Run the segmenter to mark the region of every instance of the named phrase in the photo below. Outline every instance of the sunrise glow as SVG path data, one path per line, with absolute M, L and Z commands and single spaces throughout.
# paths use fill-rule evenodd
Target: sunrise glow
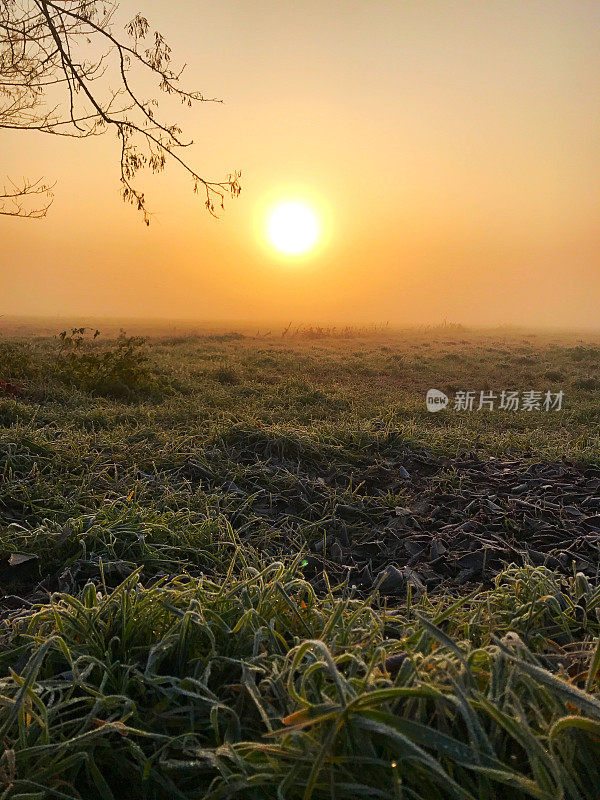
M 309 206 L 300 201 L 279 203 L 271 212 L 268 219 L 267 236 L 272 246 L 277 250 L 288 255 L 297 255 L 305 253 L 313 248 L 319 239 L 320 226 L 316 214 Z

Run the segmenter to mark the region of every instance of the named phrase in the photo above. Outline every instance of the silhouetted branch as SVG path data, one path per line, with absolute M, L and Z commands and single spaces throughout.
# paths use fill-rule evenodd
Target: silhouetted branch
M 148 225 L 149 219 L 144 194 L 136 187 L 135 178 L 140 169 L 148 168 L 153 172 L 162 171 L 169 159 L 183 168 L 192 179 L 194 191 L 204 190 L 206 208 L 214 215 L 218 206 L 222 208 L 225 195 L 237 196 L 240 192 L 239 173 L 235 172 L 222 181 L 210 181 L 201 176 L 178 152 L 192 143 L 183 140 L 178 125 L 158 117 L 158 98 L 142 99 L 135 88 L 137 72 L 146 72 L 158 80 L 158 91 L 175 97 L 188 106 L 208 100 L 199 92 L 183 89 L 179 84 L 183 70 L 172 67 L 170 47 L 158 31 L 151 33 L 148 20 L 138 13 L 125 28 L 125 39 L 114 33 L 118 3 L 112 0 L 0 0 L 0 128 L 36 131 L 49 134 L 82 138 L 103 134 L 112 127 L 120 140 L 120 177 L 123 198 L 137 207 Z M 18 216 L 44 216 L 48 207 L 29 212 L 17 200 L 7 213 Z M 39 182 L 23 185 L 22 197 L 37 193 L 31 189 L 41 186 Z M 9 204 L 15 201 L 9 193 L 3 197 Z
M 41 179 L 32 183 L 24 179 L 19 185 L 9 179 L 9 187 L 5 185 L 0 195 L 0 215 L 36 219 L 45 217 L 52 203 L 52 192 L 53 186 L 49 186 L 43 183 Z M 44 198 L 41 203 L 31 203 L 31 198 Z

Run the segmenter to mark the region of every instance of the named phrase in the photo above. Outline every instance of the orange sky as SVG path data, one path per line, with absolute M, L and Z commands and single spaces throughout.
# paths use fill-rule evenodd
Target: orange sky
M 114 135 L 80 142 L 37 135 L 0 133 L 0 171 L 14 177 L 43 175 L 57 182 L 55 204 L 43 222 L 0 218 L 0 313 L 210 319 L 292 319 L 298 323 L 326 321 L 500 323 L 597 327 L 600 298 L 600 4 L 595 0 L 481 0 L 450 2 L 427 0 L 236 0 L 214 2 L 145 0 L 144 13 L 166 36 L 180 61 L 187 62 L 187 84 L 226 103 L 176 110 L 176 118 L 196 144 L 185 154 L 202 175 L 219 180 L 235 168 L 243 171 L 241 198 L 228 202 L 222 220 L 210 219 L 179 169 L 142 181 L 154 219 L 150 228 L 118 196 L 118 144 Z M 264 213 L 271 202 L 292 197 L 311 201 L 323 220 L 324 242 L 310 255 L 292 260 L 277 254 L 264 241 Z M 127 17 L 142 4 L 122 0 Z

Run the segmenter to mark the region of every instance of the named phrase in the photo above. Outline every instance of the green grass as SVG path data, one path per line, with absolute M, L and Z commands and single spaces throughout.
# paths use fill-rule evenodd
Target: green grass
M 0 376 L 22 383 L 25 394 L 20 398 L 0 397 L 0 422 L 31 424 L 38 430 L 57 421 L 100 434 L 121 425 L 128 429 L 147 428 L 162 437 L 185 434 L 202 438 L 217 424 L 279 425 L 320 435 L 325 430 L 391 429 L 409 440 L 439 452 L 454 452 L 461 447 L 474 447 L 488 453 L 531 452 L 540 457 L 597 460 L 600 446 L 597 406 L 600 389 L 600 339 L 591 337 L 582 344 L 576 335 L 496 333 L 480 334 L 441 329 L 380 334 L 352 339 L 259 339 L 212 334 L 150 339 L 138 362 L 125 341 L 105 343 L 102 336 L 73 351 L 62 350 L 60 341 L 50 338 L 8 340 L 0 344 Z M 564 411 L 543 413 L 475 412 L 468 414 L 450 411 L 432 415 L 425 410 L 424 395 L 432 386 L 453 395 L 457 390 L 564 390 Z M 103 364 L 107 351 L 111 357 Z
M 600 704 L 597 675 L 600 592 L 559 582 L 545 570 L 509 570 L 498 578 L 496 589 L 454 601 L 445 597 L 423 600 L 405 609 L 382 609 L 375 600 L 356 600 L 338 589 L 319 598 L 295 567 L 274 563 L 265 568 L 236 543 L 229 576 L 218 582 L 181 576 L 143 588 L 135 572 L 113 590 L 89 583 L 78 596 L 55 594 L 48 605 L 17 616 L 10 625 L 0 655 L 6 675 L 0 684 L 4 754 L 0 763 L 8 797 L 298 798 L 379 797 L 501 798 L 509 791 L 516 798 L 596 797 L 600 765 Z
M 310 550 L 332 532 L 378 531 L 404 500 L 402 492 L 381 491 L 376 470 L 401 462 L 405 449 L 422 448 L 451 459 L 439 481 L 455 482 L 451 458 L 464 450 L 486 456 L 529 453 L 533 460 L 599 461 L 600 342 L 564 336 L 439 330 L 345 337 L 256 339 L 216 333 L 137 342 L 93 340 L 63 351 L 56 338 L 8 339 L 0 345 L 0 377 L 17 387 L 0 394 L 0 585 L 4 591 L 0 649 L 0 798 L 204 798 L 348 800 L 352 798 L 597 798 L 600 782 L 600 589 L 578 574 L 566 580 L 542 568 L 508 566 L 494 584 L 465 595 L 411 595 L 392 600 L 360 593 L 349 583 L 316 586 L 310 571 Z M 564 389 L 565 403 L 561 413 L 426 413 L 423 395 L 432 386 L 451 393 L 459 389 Z M 35 557 L 11 567 L 11 553 Z

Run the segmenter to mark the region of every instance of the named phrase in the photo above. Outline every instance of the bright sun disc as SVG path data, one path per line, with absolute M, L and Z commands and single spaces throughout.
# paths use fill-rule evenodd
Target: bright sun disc
M 316 243 L 319 233 L 319 224 L 315 213 L 307 206 L 300 202 L 287 202 L 279 205 L 272 211 L 268 223 L 268 237 L 273 246 L 281 252 L 291 255 L 299 254 L 307 251 Z

